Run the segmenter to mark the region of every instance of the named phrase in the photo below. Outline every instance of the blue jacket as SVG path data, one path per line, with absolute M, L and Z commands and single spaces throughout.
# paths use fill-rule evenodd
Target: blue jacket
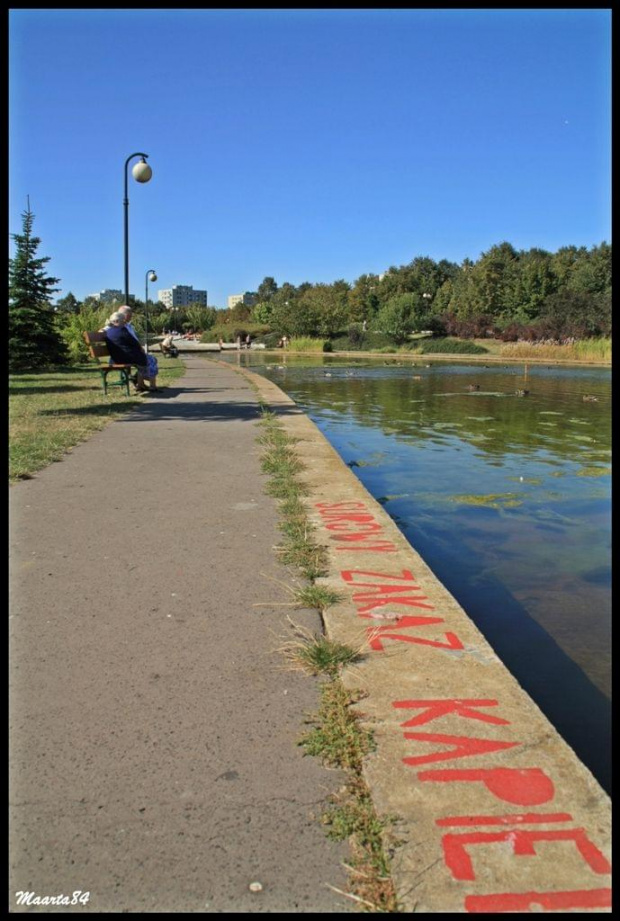
M 132 364 L 139 367 L 144 367 L 147 363 L 147 358 L 146 354 L 134 336 L 124 327 L 118 327 L 112 326 L 105 329 L 105 333 L 106 341 L 111 357 L 115 363 L 128 364 Z

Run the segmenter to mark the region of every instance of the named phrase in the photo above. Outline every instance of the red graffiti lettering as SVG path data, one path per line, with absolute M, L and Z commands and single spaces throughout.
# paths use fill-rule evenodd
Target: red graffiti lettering
M 373 524 L 377 527 L 380 527 L 372 516 L 373 515 L 363 515 L 359 513 L 355 515 L 342 515 L 338 512 L 321 515 L 324 520 L 330 522 L 324 526 L 331 529 L 336 528 L 341 524 L 347 525 L 353 522 L 353 524 Z
M 493 769 L 457 769 L 435 770 L 419 772 L 417 776 L 420 781 L 445 782 L 474 782 L 481 781 L 494 796 L 503 801 L 522 806 L 540 805 L 553 799 L 555 791 L 552 780 L 540 768 L 495 768 Z
M 597 874 L 606 874 L 611 872 L 611 866 L 604 856 L 586 836 L 584 829 L 579 828 L 570 830 L 562 829 L 529 831 L 520 829 L 498 832 L 479 832 L 443 835 L 442 841 L 446 863 L 454 879 L 467 880 L 476 880 L 471 858 L 465 849 L 467 845 L 490 844 L 509 841 L 516 856 L 536 856 L 534 841 L 556 841 L 565 840 L 574 842 L 582 857 Z
M 375 609 L 383 607 L 387 605 L 399 605 L 430 610 L 434 610 L 434 606 L 431 604 L 424 603 L 425 596 L 418 598 L 408 595 L 403 595 L 398 597 L 386 598 L 376 598 L 368 604 L 358 607 L 358 615 L 363 616 Z
M 370 521 L 354 522 L 357 530 L 361 532 L 374 532 L 382 530 L 382 526 L 371 520 Z M 351 529 L 350 522 L 340 523 L 339 521 L 325 525 L 326 529 L 332 531 L 347 531 Z
M 380 531 L 381 527 L 377 525 L 377 526 L 367 531 L 359 531 L 348 534 L 336 534 L 331 537 L 331 540 L 348 542 L 363 541 L 371 539 L 374 540 L 375 538 L 370 536 L 372 532 Z
M 436 761 L 449 760 L 510 748 L 522 744 L 518 742 L 503 742 L 440 734 L 428 733 L 415 733 L 405 732 L 404 738 L 454 746 L 451 751 L 434 753 L 426 755 L 407 757 L 402 759 L 405 764 L 413 765 Z
M 315 505 L 320 509 L 365 509 L 365 503 L 358 501 L 343 501 L 338 503 L 320 502 Z
M 520 814 L 481 816 L 454 816 L 436 820 L 436 824 L 441 827 L 452 826 L 467 826 L 500 824 L 511 825 L 562 822 L 572 821 L 572 814 L 564 813 L 532 813 Z
M 404 589 L 402 585 L 375 585 L 370 591 L 356 592 L 352 596 L 355 601 L 366 601 L 385 596 L 388 596 L 394 593 L 403 593 Z M 407 589 L 407 593 L 416 592 L 420 592 L 423 590 L 418 587 L 411 587 Z
M 402 629 L 410 627 L 431 625 L 430 624 L 444 623 L 444 619 L 436 616 L 426 616 L 400 615 L 395 614 L 395 622 L 391 624 L 367 628 L 381 634 L 396 629 Z M 360 612 L 366 610 L 365 608 L 357 611 L 362 616 L 372 616 Z
M 381 591 L 365 592 L 355 592 L 352 597 L 358 608 L 358 615 L 363 616 L 369 616 L 369 611 L 389 605 L 398 605 L 433 610 L 434 606 L 428 602 L 427 596 L 423 594 L 419 588 L 411 588 L 405 592 L 402 586 L 380 586 Z
M 382 579 L 393 581 L 415 581 L 413 574 L 408 570 L 403 570 L 401 575 L 373 571 L 351 570 L 343 570 L 340 575 L 345 582 L 355 582 L 355 576 L 362 576 L 375 577 Z M 376 587 L 376 583 L 372 582 L 357 582 L 358 586 Z
M 393 632 L 397 628 L 402 628 L 416 626 L 424 626 L 430 624 L 443 622 L 442 618 L 405 616 L 398 619 L 397 623 L 393 625 L 385 625 L 378 627 L 368 627 L 367 631 L 370 648 L 376 651 L 384 651 L 383 641 L 387 639 L 415 644 L 451 649 L 461 649 L 465 647 L 454 633 L 448 632 L 444 634 L 446 642 L 431 640 Z
M 489 699 L 455 699 L 433 700 L 409 700 L 393 702 L 392 706 L 396 708 L 417 709 L 424 709 L 426 712 L 413 717 L 400 725 L 407 727 L 426 723 L 450 713 L 455 713 L 465 718 L 474 719 L 489 723 L 505 725 L 509 724 L 508 720 L 489 714 L 477 712 L 473 707 L 490 707 L 498 705 L 498 701 Z
M 602 889 L 549 892 L 501 893 L 478 896 L 465 896 L 465 910 L 470 913 L 497 912 L 522 912 L 529 911 L 531 905 L 539 905 L 544 910 L 559 910 L 601 908 L 611 907 L 611 888 Z

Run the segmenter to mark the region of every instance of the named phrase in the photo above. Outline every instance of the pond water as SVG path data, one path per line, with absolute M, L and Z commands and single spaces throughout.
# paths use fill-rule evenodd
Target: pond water
M 230 359 L 268 376 L 296 401 L 309 416 L 481 630 L 504 662 L 604 787 L 609 790 L 611 633 L 611 415 L 611 374 L 609 369 L 528 365 L 487 366 L 469 362 L 407 362 L 280 356 L 238 353 Z

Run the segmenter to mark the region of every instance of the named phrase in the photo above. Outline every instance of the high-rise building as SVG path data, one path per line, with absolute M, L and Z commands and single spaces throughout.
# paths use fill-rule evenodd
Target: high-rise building
M 238 304 L 242 303 L 246 306 L 251 307 L 255 305 L 256 301 L 256 297 L 248 291 L 243 294 L 233 295 L 227 297 L 228 309 L 231 309 Z
M 194 289 L 193 286 L 183 285 L 175 285 L 168 289 L 163 289 L 158 291 L 158 299 L 168 308 L 189 306 L 193 304 L 198 304 L 202 306 L 207 306 L 207 291 Z
M 104 289 L 98 293 L 94 293 L 87 296 L 102 303 L 109 303 L 116 302 L 119 306 L 123 304 L 124 300 L 124 293 L 118 289 Z M 129 296 L 133 298 L 133 295 Z

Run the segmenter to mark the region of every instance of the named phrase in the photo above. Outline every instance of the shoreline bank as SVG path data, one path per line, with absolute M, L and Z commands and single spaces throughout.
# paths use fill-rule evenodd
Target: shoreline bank
M 462 361 L 480 363 L 564 365 L 573 365 L 577 367 L 607 367 L 611 370 L 611 362 L 582 361 L 571 359 L 528 358 L 485 355 L 473 355 L 450 353 L 435 353 L 428 355 L 400 353 L 360 352 L 353 351 L 343 352 L 304 352 L 288 351 L 284 353 L 280 350 L 264 350 L 265 353 L 278 354 L 312 356 L 321 356 L 327 358 L 358 358 L 404 360 L 414 363 L 437 361 Z

